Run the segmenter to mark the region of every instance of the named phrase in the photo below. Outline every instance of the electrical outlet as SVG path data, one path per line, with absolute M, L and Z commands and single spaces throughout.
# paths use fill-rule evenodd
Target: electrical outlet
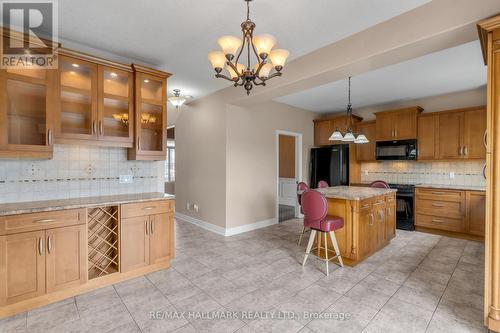
M 455 179 L 455 172 L 450 172 L 449 175 L 450 179 Z
M 133 175 L 120 175 L 119 178 L 119 183 L 122 184 L 129 184 L 133 183 Z
M 368 176 L 369 174 L 368 170 L 365 170 L 364 173 L 365 176 Z

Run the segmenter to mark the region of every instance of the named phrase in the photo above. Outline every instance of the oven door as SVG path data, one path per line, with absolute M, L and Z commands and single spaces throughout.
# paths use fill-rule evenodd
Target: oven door
M 376 160 L 416 160 L 417 154 L 417 144 L 416 140 L 404 140 L 399 141 L 394 141 L 376 142 Z

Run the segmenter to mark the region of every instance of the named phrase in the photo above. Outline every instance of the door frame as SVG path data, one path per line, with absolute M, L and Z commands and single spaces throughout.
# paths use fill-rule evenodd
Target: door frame
M 279 222 L 279 179 L 280 181 L 279 172 L 279 136 L 282 135 L 291 136 L 295 137 L 295 179 L 297 183 L 303 180 L 303 158 L 302 154 L 303 140 L 303 134 L 301 133 L 284 130 L 276 130 L 275 133 L 276 160 L 276 205 L 275 209 L 276 213 L 276 221 Z M 295 217 L 302 217 L 302 214 L 300 212 L 300 206 L 296 202 L 295 209 Z

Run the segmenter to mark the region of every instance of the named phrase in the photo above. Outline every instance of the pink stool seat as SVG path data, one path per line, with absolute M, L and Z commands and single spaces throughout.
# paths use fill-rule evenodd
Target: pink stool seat
M 344 222 L 343 218 L 334 216 L 326 216 L 326 218 L 322 221 L 321 222 L 320 229 L 318 230 L 326 232 L 335 231 L 344 227 Z

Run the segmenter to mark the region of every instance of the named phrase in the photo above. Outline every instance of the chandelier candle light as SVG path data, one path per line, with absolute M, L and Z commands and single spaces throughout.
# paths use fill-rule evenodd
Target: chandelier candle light
M 253 34 L 256 24 L 250 20 L 250 11 L 249 4 L 251 0 L 243 0 L 247 2 L 247 20 L 241 24 L 243 35 L 243 39 L 233 36 L 224 36 L 218 39 L 218 43 L 222 50 L 208 53 L 208 57 L 216 73 L 215 77 L 224 79 L 233 82 L 235 87 L 243 86 L 249 95 L 254 85 L 258 85 L 265 86 L 267 80 L 282 75 L 282 70 L 289 55 L 289 51 L 282 49 L 273 49 L 277 42 L 273 36 L 266 34 L 254 36 Z M 238 62 L 246 48 L 247 66 Z M 230 76 L 221 73 L 225 66 Z M 256 58 L 252 64 L 252 53 Z
M 370 142 L 365 135 L 361 133 L 356 137 L 352 129 L 353 122 L 352 119 L 352 115 L 351 92 L 351 77 L 349 77 L 348 103 L 346 111 L 347 115 L 346 120 L 346 128 L 344 132 L 342 132 L 337 128 L 330 137 L 328 140 L 333 141 L 354 142 L 356 144 L 364 144 Z

